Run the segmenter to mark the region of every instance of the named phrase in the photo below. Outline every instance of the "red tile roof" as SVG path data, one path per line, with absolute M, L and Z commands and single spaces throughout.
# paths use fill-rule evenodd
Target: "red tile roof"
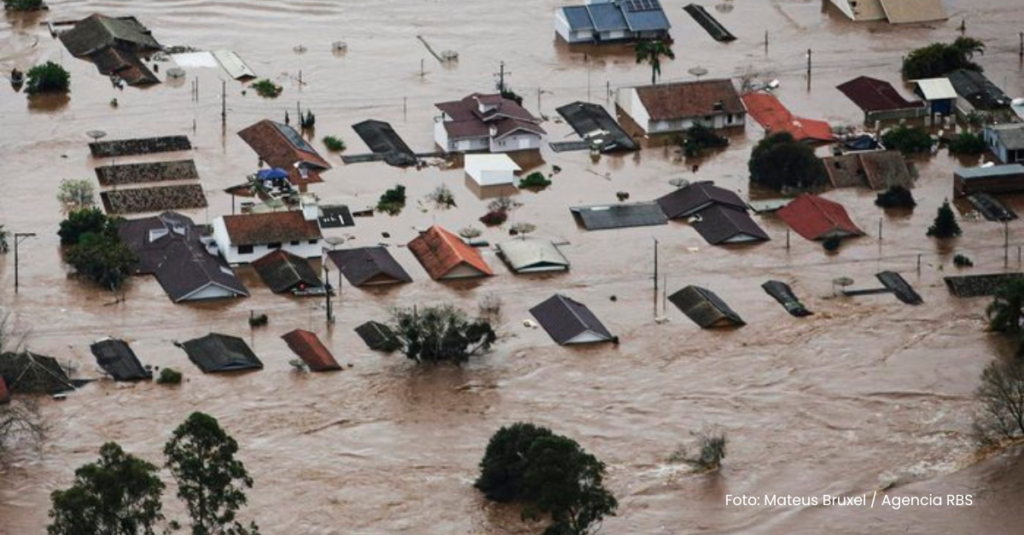
M 263 120 L 238 132 L 239 136 L 257 153 L 261 160 L 272 167 L 281 168 L 289 172 L 289 178 L 296 184 L 322 181 L 318 171 L 330 169 L 331 165 L 296 131 L 290 126 L 268 120 Z M 308 176 L 304 179 L 294 164 L 300 163 L 309 170 Z
M 281 336 L 285 341 L 291 350 L 295 353 L 309 366 L 310 370 L 317 372 L 326 371 L 334 371 L 342 369 L 328 349 L 313 332 L 297 329 Z
M 2 376 L 0 379 L 0 404 L 6 403 L 9 399 L 10 395 L 9 391 L 8 391 L 6 383 Z
M 924 103 L 908 101 L 900 95 L 892 85 L 884 81 L 864 76 L 861 76 L 836 87 L 865 112 L 871 112 L 903 109 L 924 106 Z
M 802 118 L 795 116 L 773 95 L 765 93 L 756 92 L 743 95 L 742 99 L 750 115 L 770 133 L 788 132 L 798 141 L 813 141 L 830 142 L 835 140 L 828 122 Z
M 809 240 L 820 240 L 833 236 L 844 237 L 865 235 L 852 221 L 843 206 L 838 203 L 810 194 L 805 194 L 798 197 L 777 212 L 778 217 L 788 224 L 793 230 L 803 237 Z
M 284 211 L 256 214 L 231 215 L 223 216 L 224 223 L 232 244 L 237 246 L 242 245 L 265 245 L 265 244 L 318 239 L 323 238 L 318 222 L 314 220 L 306 220 L 301 211 Z
M 439 226 L 435 225 L 409 243 L 408 247 L 424 267 L 433 280 L 439 280 L 444 279 L 453 270 L 462 265 L 466 265 L 479 272 L 481 276 L 492 276 L 493 272 L 478 251 L 450 232 Z
M 666 120 L 702 117 L 716 113 L 742 114 L 746 111 L 742 102 L 731 81 L 726 79 L 661 84 L 634 88 L 638 96 L 649 115 L 651 120 Z M 721 111 L 714 108 L 719 102 L 722 106 Z

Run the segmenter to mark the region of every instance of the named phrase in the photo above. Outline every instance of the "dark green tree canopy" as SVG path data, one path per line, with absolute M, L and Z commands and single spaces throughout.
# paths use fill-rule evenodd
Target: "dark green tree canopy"
M 956 220 L 955 214 L 947 199 L 937 210 L 937 215 L 933 223 L 927 232 L 927 236 L 943 239 L 960 236 L 962 233 L 961 229 Z
M 524 516 L 535 518 L 545 514 L 552 520 L 544 535 L 587 535 L 595 532 L 605 516 L 614 516 L 618 502 L 603 486 L 605 465 L 570 438 L 553 434 L 549 429 L 526 423 L 517 423 L 498 430 L 492 437 L 480 465 L 481 473 L 474 485 L 489 499 L 501 502 L 519 502 L 525 505 Z
M 157 467 L 145 461 L 126 453 L 115 443 L 107 443 L 101 447 L 99 461 L 85 465 L 76 470 L 74 484 L 66 490 L 52 492 L 52 508 L 49 515 L 53 522 L 46 528 L 49 535 L 152 535 L 156 533 L 154 526 L 163 519 L 161 497 L 164 486 L 157 475 Z
M 902 72 L 904 79 L 910 80 L 940 77 L 956 69 L 982 70 L 981 66 L 972 61 L 975 54 L 984 54 L 985 44 L 980 40 L 968 37 L 959 37 L 952 43 L 935 43 L 912 51 L 903 59 Z
M 70 89 L 70 73 L 58 64 L 51 61 L 49 61 L 44 64 L 34 66 L 27 72 L 26 79 L 25 92 L 29 94 L 48 93 L 67 93 Z
M 649 41 L 641 41 L 635 45 L 636 64 L 647 62 L 651 66 L 652 72 L 651 85 L 655 84 L 658 78 L 661 74 L 661 57 L 666 57 L 673 60 L 675 56 L 669 44 L 660 40 L 653 40 Z
M 793 189 L 807 189 L 823 185 L 828 181 L 827 173 L 823 163 L 816 157 L 812 148 L 795 140 L 787 131 L 770 135 L 759 142 L 754 148 L 748 165 L 752 181 L 774 190 Z
M 882 136 L 882 142 L 887 149 L 898 150 L 903 154 L 922 153 L 930 152 L 933 143 L 930 134 L 923 128 L 901 125 L 886 132 Z
M 130 248 L 122 242 L 117 232 L 118 219 L 109 218 L 96 208 L 73 210 L 66 220 L 62 221 L 58 233 L 63 245 L 69 246 L 64 252 L 64 258 L 67 263 L 74 267 L 77 273 L 106 288 L 115 289 L 134 273 L 138 263 L 138 258 Z
M 89 233 L 98 234 L 105 231 L 114 230 L 116 233 L 116 228 L 110 229 L 110 221 L 104 213 L 98 208 L 87 208 L 73 211 L 69 213 L 67 218 L 60 223 L 60 227 L 58 233 L 62 245 L 73 245 L 78 243 L 82 235 Z
M 203 413 L 197 412 L 190 415 L 186 421 L 174 431 L 172 438 L 165 446 L 166 466 L 170 471 L 178 486 L 177 496 L 184 502 L 191 521 L 193 535 L 239 535 L 258 531 L 254 523 L 247 529 L 236 521 L 236 512 L 248 502 L 244 490 L 252 487 L 253 483 L 242 462 L 234 457 L 238 450 L 237 442 L 222 429 L 216 419 Z
M 402 344 L 401 351 L 409 358 L 418 362 L 452 362 L 458 364 L 466 362 L 470 357 L 488 350 L 498 338 L 489 322 L 483 320 L 471 320 L 464 311 L 447 304 L 417 309 L 397 309 L 392 312 L 392 330 Z

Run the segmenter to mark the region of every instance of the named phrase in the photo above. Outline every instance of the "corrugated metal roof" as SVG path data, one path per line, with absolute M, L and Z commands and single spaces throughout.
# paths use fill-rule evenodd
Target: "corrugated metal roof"
M 959 168 L 955 169 L 955 175 L 964 180 L 972 180 L 1008 176 L 1024 176 L 1024 165 L 1020 164 L 1009 164 L 1005 165 L 996 165 L 987 167 Z
M 1019 150 L 1024 149 L 1024 124 L 1004 124 L 1000 125 L 986 126 L 985 128 L 992 131 L 995 136 L 999 139 L 1000 143 L 1009 150 Z
M 927 100 L 944 100 L 957 98 L 957 93 L 953 86 L 948 78 L 933 78 L 929 79 L 922 79 L 914 81 L 923 96 Z
M 533 238 L 515 239 L 498 244 L 498 248 L 502 256 L 515 271 L 519 272 L 534 269 L 553 270 L 569 268 L 570 263 L 555 245 L 549 240 Z
M 218 50 L 211 53 L 225 71 L 233 78 L 237 80 L 242 80 L 256 77 L 255 73 L 234 51 L 226 50 Z
M 881 0 L 882 7 L 889 22 L 895 24 L 925 22 L 943 20 L 948 18 L 942 0 Z
M 152 378 L 152 373 L 142 365 L 134 352 L 126 342 L 118 339 L 107 338 L 96 341 L 89 347 L 95 357 L 98 365 L 116 381 L 128 381 L 147 380 Z
M 627 204 L 583 206 L 570 208 L 571 212 L 578 218 L 586 230 L 599 230 L 634 227 L 661 225 L 667 224 L 667 218 L 658 203 L 653 202 Z
M 746 325 L 741 317 L 713 292 L 704 288 L 691 285 L 683 288 L 667 298 L 689 318 L 702 328 L 711 328 Z

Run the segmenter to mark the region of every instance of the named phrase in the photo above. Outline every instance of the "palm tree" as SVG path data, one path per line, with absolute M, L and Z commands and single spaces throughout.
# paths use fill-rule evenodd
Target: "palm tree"
M 656 79 L 661 73 L 661 55 L 671 59 L 675 58 L 674 54 L 669 44 L 659 40 L 641 41 L 635 46 L 636 58 L 638 64 L 645 62 L 650 63 L 652 70 L 652 85 L 656 83 Z
M 965 63 L 969 63 L 973 58 L 975 54 L 983 55 L 986 47 L 982 41 L 974 38 L 964 37 L 958 37 L 954 42 L 952 46 L 960 53 L 965 60 Z

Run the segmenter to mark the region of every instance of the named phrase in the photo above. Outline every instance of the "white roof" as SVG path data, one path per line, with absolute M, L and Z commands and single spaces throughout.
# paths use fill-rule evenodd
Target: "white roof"
M 467 154 L 465 157 L 465 171 L 472 176 L 476 176 L 479 171 L 509 171 L 514 172 L 522 169 L 508 156 L 504 154 Z
M 958 95 L 948 78 L 934 78 L 930 79 L 926 79 L 914 80 L 926 100 L 956 99 Z
M 541 265 L 560 266 L 568 268 L 569 262 L 551 240 L 532 238 L 518 238 L 497 244 L 498 249 L 509 264 L 517 271 Z
M 211 53 L 218 63 L 219 62 L 223 69 L 233 78 L 237 80 L 248 78 L 255 78 L 256 76 L 252 70 L 234 51 L 226 50 L 218 50 Z

